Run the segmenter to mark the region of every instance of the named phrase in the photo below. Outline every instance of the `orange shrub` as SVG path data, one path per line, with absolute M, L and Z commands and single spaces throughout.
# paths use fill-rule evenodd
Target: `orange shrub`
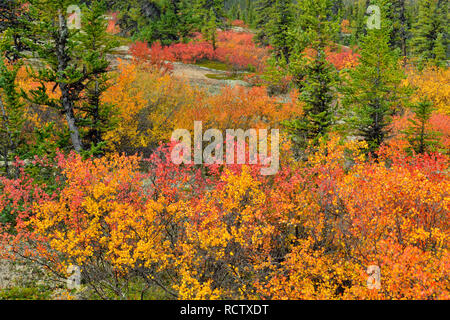
M 205 126 L 224 130 L 234 128 L 245 129 L 267 127 L 279 127 L 279 123 L 284 120 L 289 119 L 298 115 L 303 111 L 301 105 L 298 101 L 296 91 L 292 92 L 289 101 L 282 101 L 278 98 L 268 96 L 267 91 L 264 87 L 254 87 L 250 89 L 238 86 L 234 88 L 228 87 L 224 87 L 219 95 L 205 96 L 195 108 L 185 109 L 176 122 L 182 125 L 186 128 L 191 128 L 194 121 L 203 121 Z
M 448 158 L 439 154 L 410 157 L 389 146 L 382 147 L 377 161 L 364 158 L 365 143 L 344 143 L 334 135 L 309 157 L 308 161 L 286 166 L 274 177 L 260 176 L 257 166 L 206 167 L 208 175 L 193 166 L 176 166 L 169 160 L 171 147 L 160 147 L 146 163 L 147 170 L 141 171 L 142 159 L 114 155 L 106 158 L 85 160 L 74 154 L 68 157 L 59 156 L 58 167 L 61 171 L 63 185 L 53 197 L 38 197 L 36 203 L 26 207 L 27 215 L 17 215 L 22 242 L 8 244 L 18 249 L 25 239 L 38 239 L 34 258 L 64 274 L 69 263 L 80 265 L 88 283 L 105 297 L 130 297 L 129 284 L 132 278 L 142 291 L 149 285 L 163 287 L 167 297 L 187 299 L 449 299 L 448 274 L 450 263 L 448 247 L 449 231 L 450 181 L 447 174 Z M 381 289 L 368 289 L 366 270 L 369 265 L 377 265 L 381 270 Z M 2 204 L 16 193 L 9 191 L 9 197 L 0 197 L 0 208 L 6 208 Z
M 151 65 L 142 64 L 138 62 L 128 63 L 121 61 L 118 67 L 117 75 L 112 86 L 108 89 L 103 97 L 103 101 L 116 106 L 116 127 L 107 133 L 104 138 L 109 144 L 111 150 L 130 153 L 141 152 L 149 153 L 152 149 L 156 148 L 161 141 L 169 141 L 171 134 L 177 123 L 181 110 L 193 109 L 198 98 L 202 96 L 200 93 L 181 81 Z
M 429 67 L 420 72 L 413 69 L 409 70 L 407 79 L 405 79 L 404 84 L 409 85 L 417 89 L 412 98 L 414 103 L 425 97 L 432 101 L 437 108 L 437 112 L 449 116 L 450 114 L 450 68 L 445 68 Z

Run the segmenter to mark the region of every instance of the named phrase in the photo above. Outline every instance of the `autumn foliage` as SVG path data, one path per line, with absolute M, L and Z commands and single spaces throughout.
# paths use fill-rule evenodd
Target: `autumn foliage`
M 419 71 L 412 69 L 408 71 L 408 76 L 405 81 L 405 85 L 409 85 L 416 89 L 416 90 L 412 98 L 413 102 L 415 102 L 425 97 L 432 101 L 436 108 L 438 113 L 445 115 L 450 115 L 450 84 L 448 80 L 450 76 L 450 69 L 446 68 L 428 67 L 421 71 Z
M 448 152 L 450 148 L 450 116 L 442 114 L 436 112 L 431 115 L 429 122 L 428 122 L 426 127 L 426 131 L 434 136 L 438 143 L 434 148 L 444 153 Z M 392 125 L 392 140 L 401 143 L 405 144 L 405 147 L 408 148 L 407 137 L 405 133 L 406 130 L 410 124 L 408 119 L 415 119 L 415 116 L 411 112 L 407 112 L 403 115 L 395 116 Z
M 278 128 L 281 121 L 296 117 L 302 112 L 301 104 L 297 100 L 298 92 L 292 91 L 289 101 L 283 101 L 276 97 L 270 97 L 265 87 L 244 88 L 238 86 L 234 88 L 225 87 L 216 95 L 208 95 L 199 89 L 171 75 L 152 64 L 148 65 L 137 62 L 131 64 L 121 60 L 118 66 L 117 76 L 113 85 L 109 88 L 104 97 L 104 102 L 117 106 L 115 113 L 117 126 L 105 135 L 110 149 L 115 151 L 130 153 L 138 151 L 146 153 L 153 149 L 162 141 L 169 141 L 173 130 L 177 128 L 192 128 L 194 121 L 203 121 L 205 127 L 223 130 L 230 128 L 261 128 L 269 126 Z
M 215 51 L 212 45 L 204 39 L 200 33 L 196 34 L 191 42 L 187 43 L 176 43 L 169 46 L 162 47 L 158 42 L 152 44 L 150 48 L 143 42 L 138 42 L 133 45 L 130 50 L 133 55 L 140 57 L 145 56 L 151 59 L 157 59 L 169 61 L 179 61 L 185 63 L 195 63 L 202 60 L 215 60 L 226 63 L 237 69 L 246 69 L 250 67 L 256 70 L 262 70 L 264 65 L 264 61 L 268 54 L 268 49 L 257 47 L 253 40 L 253 34 L 244 32 L 224 31 L 219 31 L 217 37 L 217 48 Z
M 333 47 L 327 47 L 325 51 L 326 56 L 328 62 L 332 64 L 337 70 L 341 70 L 345 68 L 350 69 L 354 67 L 358 64 L 359 54 L 353 51 L 352 49 L 344 47 L 337 48 L 337 47 L 331 48 Z M 305 50 L 305 55 L 308 57 L 316 56 L 317 52 L 309 48 Z
M 68 264 L 80 264 L 88 281 L 98 280 L 99 274 L 111 274 L 117 292 L 110 292 L 99 282 L 92 283 L 104 296 L 127 295 L 127 282 L 133 278 L 142 278 L 144 282 L 162 285 L 169 296 L 184 299 L 355 299 L 448 299 L 448 271 L 450 260 L 448 249 L 449 194 L 450 186 L 447 173 L 448 158 L 439 154 L 410 157 L 387 146 L 381 149 L 377 161 L 365 159 L 362 143 L 344 143 L 335 137 L 311 155 L 308 163 L 286 165 L 273 179 L 258 175 L 257 166 L 210 166 L 208 176 L 193 166 L 176 166 L 169 159 L 170 146 L 162 146 L 148 159 L 112 155 L 101 159 L 85 160 L 75 154 L 57 156 L 62 186 L 53 196 L 35 195 L 34 204 L 10 213 L 12 222 L 21 227 L 14 243 L 20 244 L 25 239 L 35 239 L 37 258 L 50 267 L 63 273 Z M 20 179 L 0 182 L 5 195 L 0 198 L 2 213 L 11 201 L 31 200 L 28 189 Z M 365 268 L 373 263 L 381 267 L 383 289 L 376 291 L 367 289 Z M 13 247 L 24 255 L 31 254 L 18 245 Z
M 293 89 L 287 97 L 268 96 L 266 86 L 224 88 L 213 96 L 172 75 L 173 62 L 193 63 L 207 59 L 227 63 L 237 70 L 251 69 L 262 72 L 270 48 L 257 48 L 249 32 L 220 31 L 216 50 L 198 34 L 192 42 L 165 46 L 137 42 L 131 47 L 132 61 L 120 61 L 101 102 L 115 106 L 112 114 L 114 126 L 102 137 L 107 143 L 105 156 L 96 158 L 58 152 L 54 159 L 36 157 L 30 161 L 16 160 L 14 177 L 0 177 L 0 245 L 4 258 L 26 258 L 38 262 L 63 279 L 69 265 L 80 265 L 86 283 L 92 287 L 100 298 L 132 298 L 136 288 L 143 293 L 152 286 L 160 287 L 165 298 L 195 299 L 449 299 L 448 274 L 450 259 L 448 248 L 449 231 L 450 181 L 448 177 L 449 119 L 441 80 L 446 77 L 445 70 L 427 69 L 421 73 L 411 72 L 405 84 L 417 87 L 439 107 L 426 128 L 439 133 L 440 148 L 434 153 L 419 155 L 407 153 L 408 145 L 404 131 L 411 113 L 395 117 L 392 127 L 393 137 L 374 154 L 368 154 L 365 142 L 348 142 L 333 134 L 318 146 L 307 150 L 305 160 L 294 161 L 287 143 L 282 145 L 281 170 L 273 177 L 260 176 L 259 165 L 175 165 L 169 157 L 175 142 L 164 144 L 175 128 L 191 128 L 194 121 L 203 121 L 204 129 L 251 128 L 280 128 L 283 121 L 297 118 L 303 114 L 298 92 Z M 327 60 L 339 70 L 355 67 L 359 55 L 346 48 L 340 50 L 327 48 Z M 379 266 L 382 273 L 382 289 L 372 290 L 367 287 L 367 268 L 370 264 Z M 29 81 L 24 68 L 16 81 L 25 92 L 41 85 Z M 30 124 L 38 126 L 46 112 L 33 115 L 30 108 Z M 45 89 L 56 99 L 60 95 L 48 85 Z M 112 21 L 110 31 L 117 32 Z
M 215 51 L 211 44 L 204 40 L 201 34 L 198 32 L 191 42 L 187 43 L 177 43 L 163 47 L 157 42 L 153 43 L 150 48 L 145 42 L 135 42 L 130 49 L 131 54 L 139 59 L 146 59 L 155 63 L 158 61 L 177 61 L 185 63 L 195 63 L 202 60 L 214 60 L 226 63 L 238 70 L 250 69 L 261 72 L 264 70 L 266 60 L 269 56 L 271 47 L 258 47 L 253 40 L 254 36 L 252 33 L 231 31 L 219 31 L 217 38 L 217 48 Z M 338 70 L 354 67 L 357 63 L 359 55 L 349 48 L 344 48 L 336 49 L 328 48 L 326 52 L 328 61 L 334 65 Z
M 279 128 L 282 121 L 300 116 L 303 109 L 295 90 L 287 100 L 269 96 L 265 87 L 226 87 L 215 95 L 210 95 L 173 76 L 159 65 L 139 56 L 139 47 L 135 47 L 137 59 L 130 62 L 120 61 L 110 87 L 102 99 L 115 107 L 115 127 L 104 136 L 109 145 L 105 157 L 84 159 L 81 155 L 58 153 L 55 159 L 37 158 L 27 162 L 16 160 L 14 177 L 1 177 L 0 184 L 1 247 L 5 258 L 21 257 L 37 261 L 62 278 L 66 278 L 68 265 L 80 265 L 86 283 L 102 298 L 134 298 L 135 289 L 144 292 L 153 285 L 162 289 L 164 298 L 188 299 L 449 299 L 448 274 L 450 259 L 448 249 L 449 225 L 449 198 L 448 159 L 445 153 L 411 155 L 407 153 L 407 143 L 402 134 L 410 114 L 396 118 L 393 125 L 394 137 L 378 150 L 376 159 L 367 154 L 365 142 L 346 142 L 334 134 L 307 152 L 307 160 L 294 161 L 287 143 L 282 143 L 280 171 L 273 177 L 260 176 L 258 165 L 174 165 L 169 157 L 174 144 L 163 144 L 175 128 L 191 128 L 193 121 L 203 121 L 205 128 Z M 448 150 L 448 118 L 437 112 L 430 120 L 430 127 L 440 132 L 443 150 Z M 379 266 L 382 274 L 380 291 L 367 288 L 367 268 L 370 264 Z M 21 79 L 23 88 L 36 86 Z M 141 51 L 149 54 L 145 45 Z

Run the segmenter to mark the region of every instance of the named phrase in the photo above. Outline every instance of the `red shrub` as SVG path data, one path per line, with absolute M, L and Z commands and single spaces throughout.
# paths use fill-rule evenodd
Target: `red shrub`
M 343 48 L 342 50 L 337 52 L 329 50 L 327 50 L 327 60 L 337 68 L 335 69 L 341 70 L 345 68 L 351 68 L 355 66 L 358 62 L 359 54 L 355 53 L 350 49 Z
M 193 40 L 187 44 L 183 43 L 179 43 L 164 47 L 157 43 L 153 44 L 150 49 L 145 43 L 139 42 L 135 43 L 130 50 L 131 54 L 138 59 L 145 59 L 173 61 L 179 61 L 185 63 L 194 63 L 204 59 L 211 60 L 215 60 L 229 64 L 235 69 L 240 70 L 246 69 L 249 67 L 259 71 L 263 69 L 265 58 L 268 56 L 269 48 L 258 48 L 253 41 L 253 36 L 251 33 L 228 31 L 220 31 L 217 36 L 217 48 L 214 52 L 212 45 L 203 39 L 202 35 L 198 33 L 194 35 Z
M 150 49 L 146 42 L 138 41 L 133 44 L 130 48 L 129 51 L 135 60 L 140 63 L 145 62 L 150 63 L 150 65 L 155 66 L 159 69 L 165 72 L 173 70 L 173 65 L 169 62 L 175 61 L 175 58 L 168 49 L 163 47 L 158 43 L 154 43 Z
M 248 27 L 245 23 L 244 21 L 240 20 L 233 20 L 235 21 L 231 21 L 231 25 L 235 27 L 248 28 Z

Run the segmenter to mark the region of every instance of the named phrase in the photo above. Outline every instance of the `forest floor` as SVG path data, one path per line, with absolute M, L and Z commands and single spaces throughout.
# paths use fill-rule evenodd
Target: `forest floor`
M 42 267 L 33 264 L 16 261 L 15 262 L 4 259 L 0 259 L 0 300 L 7 299 L 22 299 L 26 300 L 33 299 L 56 299 L 60 298 L 65 284 L 54 280 L 49 273 L 45 272 Z

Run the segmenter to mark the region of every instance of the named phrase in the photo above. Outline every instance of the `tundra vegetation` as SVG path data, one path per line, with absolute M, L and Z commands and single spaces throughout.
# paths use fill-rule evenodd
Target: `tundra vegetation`
M 448 2 L 436 0 L 339 0 L 246 0 L 125 0 L 12 0 L 0 3 L 0 256 L 0 299 L 444 299 L 450 299 L 449 205 L 450 81 L 448 42 Z M 170 139 L 175 129 L 190 129 L 200 120 L 204 130 L 213 129 L 225 134 L 227 129 L 279 130 L 279 169 L 274 175 L 260 175 L 264 163 L 173 163 L 170 156 L 178 144 Z M 176 71 L 180 63 L 211 75 L 193 82 Z M 378 266 L 382 273 L 379 290 L 367 285 L 368 266 Z M 379 7 L 379 28 L 368 28 L 368 5 Z M 75 265 L 81 272 L 80 286 L 70 290 L 65 284 Z M 214 82 L 224 84 L 212 94 L 206 86 Z M 18 272 L 27 279 L 15 279 Z

